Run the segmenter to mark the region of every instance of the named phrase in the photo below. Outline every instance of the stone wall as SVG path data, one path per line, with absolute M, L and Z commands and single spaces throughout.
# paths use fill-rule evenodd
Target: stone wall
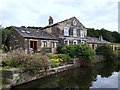
M 33 75 L 28 72 L 20 72 L 20 70 L 3 70 L 2 73 L 2 78 L 4 78 L 4 82 L 10 85 L 9 89 L 11 86 L 19 85 L 25 83 L 30 82 L 34 80 L 49 76 L 50 75 L 56 74 L 63 71 L 67 70 L 74 67 L 73 64 L 69 64 L 69 65 L 62 66 L 54 68 L 48 69 L 47 71 L 43 70 L 41 70 L 41 73 L 34 75 Z

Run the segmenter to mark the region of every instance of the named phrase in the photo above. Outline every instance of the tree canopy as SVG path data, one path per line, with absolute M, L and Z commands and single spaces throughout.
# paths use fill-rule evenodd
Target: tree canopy
M 113 43 L 120 43 L 120 33 L 119 33 L 115 31 L 112 32 L 107 30 L 103 28 L 99 30 L 100 29 L 88 28 L 87 29 L 87 35 L 91 37 L 97 37 L 98 38 L 101 34 L 103 37 L 103 39 Z

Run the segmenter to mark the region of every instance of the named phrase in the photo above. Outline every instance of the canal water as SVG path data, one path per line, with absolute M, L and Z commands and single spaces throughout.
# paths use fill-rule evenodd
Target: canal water
M 113 63 L 101 63 L 94 65 L 96 66 L 90 67 L 81 67 L 75 68 L 62 72 L 58 74 L 54 75 L 44 78 L 37 80 L 24 84 L 17 86 L 12 87 L 12 90 L 22 90 L 24 88 L 33 88 L 33 90 L 39 89 L 40 90 L 43 88 L 47 88 L 56 89 L 56 90 L 58 89 L 65 90 L 69 88 L 69 89 L 70 90 L 70 88 L 77 88 L 75 89 L 77 90 L 88 90 L 92 89 L 90 90 L 97 88 L 112 88 L 111 90 L 116 90 L 114 89 L 113 88 L 118 88 L 119 86 L 119 82 L 118 84 L 120 77 L 118 77 L 120 72 L 120 65 L 119 65 L 115 62 Z M 76 89 L 80 87 L 81 89 Z M 85 88 L 89 88 L 87 89 L 85 89 Z M 81 88 L 84 88 L 84 89 L 83 89 Z

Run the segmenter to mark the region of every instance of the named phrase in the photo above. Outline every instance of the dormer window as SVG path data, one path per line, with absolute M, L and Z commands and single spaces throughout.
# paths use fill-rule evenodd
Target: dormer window
M 73 30 L 73 37 L 77 37 L 77 29 L 75 27 Z
M 69 36 L 69 28 L 68 27 L 64 27 L 64 36 Z

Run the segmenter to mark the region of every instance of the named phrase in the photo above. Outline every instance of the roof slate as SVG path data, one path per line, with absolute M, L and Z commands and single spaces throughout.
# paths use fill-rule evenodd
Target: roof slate
M 107 44 L 111 43 L 105 40 L 99 40 L 99 38 L 91 37 L 87 37 L 87 43 L 94 43 L 101 44 L 99 43 L 104 44 L 106 44 L 109 43 Z
M 25 38 L 30 38 L 43 39 L 58 39 L 56 37 L 46 32 L 39 29 L 23 28 L 24 27 L 13 27 L 14 29 L 15 30 Z

